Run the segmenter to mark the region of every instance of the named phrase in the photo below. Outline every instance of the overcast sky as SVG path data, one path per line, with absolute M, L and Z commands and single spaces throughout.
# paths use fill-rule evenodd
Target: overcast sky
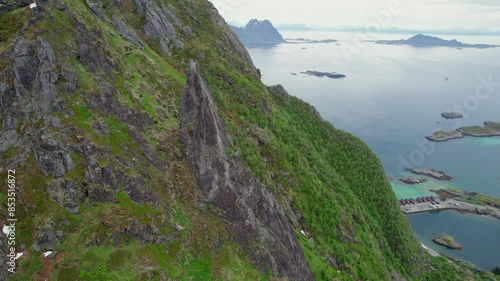
M 469 29 L 486 28 L 492 30 L 500 30 L 500 0 L 211 0 L 227 21 L 233 21 L 244 25 L 250 18 L 269 19 L 273 24 L 290 23 L 300 23 L 330 27 L 348 26 L 357 27 L 362 27 L 374 20 L 373 14 L 388 10 L 388 6 L 392 2 L 400 5 L 400 12 L 393 12 L 388 27 L 393 27 L 424 30 L 451 29 Z

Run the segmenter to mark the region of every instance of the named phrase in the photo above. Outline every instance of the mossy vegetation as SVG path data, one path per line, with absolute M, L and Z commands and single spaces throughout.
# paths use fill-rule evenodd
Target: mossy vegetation
M 458 250 L 462 250 L 462 247 L 452 236 L 446 235 L 445 234 L 438 237 L 436 237 L 432 239 L 435 243 L 443 246 L 450 249 Z
M 463 127 L 459 129 L 461 131 L 468 134 L 473 135 L 485 135 L 500 134 L 500 122 L 497 123 L 493 122 L 485 122 L 485 126 L 473 126 Z
M 463 137 L 463 134 L 455 130 L 450 130 L 452 131 L 438 131 L 434 132 L 431 136 L 427 137 L 428 139 L 436 141 L 443 141 L 452 139 L 461 138 Z

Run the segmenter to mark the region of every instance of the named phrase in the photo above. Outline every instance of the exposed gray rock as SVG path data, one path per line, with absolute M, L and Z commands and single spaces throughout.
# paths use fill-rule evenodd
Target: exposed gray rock
M 130 197 L 135 203 L 140 204 L 151 203 L 156 202 L 156 199 L 150 190 L 150 185 L 147 185 L 142 177 L 136 176 L 130 176 L 126 174 L 123 170 L 119 169 L 117 173 L 117 179 L 120 184 L 124 187 L 124 192 L 130 196 Z
M 196 63 L 192 62 L 189 70 L 188 81 L 182 96 L 182 106 L 180 114 L 181 128 L 181 136 L 184 154 L 190 169 L 194 172 L 208 202 L 221 209 L 236 235 L 235 239 L 237 244 L 244 248 L 249 254 L 258 270 L 262 272 L 270 271 L 276 276 L 291 280 L 315 280 L 294 232 L 287 218 L 274 193 L 263 185 L 241 164 L 228 157 L 225 150 L 230 144 L 223 125 L 217 114 L 216 106 L 211 93 L 201 76 Z
M 73 162 L 70 154 L 67 148 L 59 143 L 51 137 L 42 137 L 41 143 L 39 148 L 34 148 L 37 162 L 45 175 L 51 175 L 55 178 L 60 178 L 64 176 L 67 172 L 73 169 Z
M 144 137 L 140 134 L 131 126 L 130 125 L 129 130 L 130 135 L 135 142 L 140 146 L 143 154 L 146 159 L 154 166 L 160 171 L 164 171 L 166 167 L 166 163 L 160 159 L 157 152 L 152 148 L 149 145 Z
M 55 231 L 51 228 L 47 227 L 42 229 L 42 230 L 37 232 L 34 248 L 36 252 L 55 250 L 57 245 L 58 242 L 59 244 L 59 240 L 57 239 Z
M 0 0 L 0 16 L 10 11 L 17 9 L 17 8 L 29 5 L 32 1 L 30 0 Z
M 77 37 L 78 51 L 79 59 L 85 66 L 90 73 L 96 74 L 100 70 L 104 72 L 108 78 L 113 79 L 112 71 L 109 63 L 97 39 L 102 36 L 100 32 L 88 30 L 85 24 L 77 22 L 75 26 L 75 30 L 79 30 L 76 33 Z
M 128 27 L 128 26 L 123 20 L 116 16 L 112 16 L 114 17 L 112 18 L 114 27 L 118 30 L 123 37 L 141 49 L 144 49 L 144 45 L 143 41 L 139 39 L 136 33 Z
M 268 89 L 269 93 L 274 95 L 274 96 L 280 98 L 278 99 L 286 105 L 287 105 L 290 103 L 291 97 L 288 93 L 284 88 L 283 86 L 278 84 L 278 85 L 269 86 Z
M 92 12 L 93 13 L 102 20 L 107 23 L 111 23 L 110 22 L 105 13 L 103 12 L 102 7 L 102 0 L 86 0 L 86 3 L 89 8 Z
M 88 246 L 94 246 L 111 245 L 116 247 L 121 245 L 121 243 L 123 236 L 130 236 L 134 238 L 142 244 L 146 243 L 159 244 L 174 241 L 174 238 L 167 235 L 159 234 L 158 229 L 154 224 L 150 225 L 142 223 L 137 219 L 133 218 L 127 218 L 119 228 L 114 228 L 108 233 L 104 236 L 98 236 L 94 235 L 92 239 L 85 244 Z M 104 220 L 103 224 L 110 225 L 110 229 L 114 227 Z M 112 244 L 109 242 L 113 240 Z
M 36 100 L 32 100 L 33 106 L 35 109 L 37 104 L 42 114 L 47 114 L 52 112 L 52 103 L 57 97 L 57 91 L 56 84 L 58 80 L 59 74 L 54 70 L 56 65 L 56 61 L 55 57 L 54 52 L 50 43 L 42 37 L 38 35 L 37 40 L 37 57 L 39 61 L 38 76 L 39 83 L 39 88 L 41 95 L 38 101 Z
M 60 88 L 63 93 L 72 94 L 74 93 L 77 87 L 79 87 L 79 80 L 77 74 L 69 70 L 65 67 L 64 66 L 61 70 L 60 78 L 58 82 Z
M 119 191 L 119 188 L 113 170 L 111 166 L 93 168 L 94 165 L 89 165 L 85 173 L 85 176 L 89 186 L 88 191 L 88 195 L 90 202 L 113 202 L 116 195 Z
M 20 143 L 20 139 L 18 133 L 14 130 L 8 130 L 1 133 L 0 138 L 0 152 L 2 153 L 8 150 L 12 147 L 14 146 L 18 146 Z
M 257 126 L 258 125 L 253 125 L 252 129 L 252 133 L 258 140 L 260 144 L 266 144 L 269 137 L 268 133 L 263 129 Z
M 151 117 L 145 113 L 139 112 L 130 108 L 130 107 L 122 105 L 122 103 L 117 99 L 117 95 L 119 95 L 114 87 L 110 84 L 106 82 L 95 82 L 100 84 L 98 85 L 102 92 L 98 95 L 85 95 L 84 98 L 90 109 L 95 110 L 101 110 L 111 114 L 116 117 L 119 121 L 134 126 L 138 131 L 143 130 L 150 125 L 154 123 Z
M 66 5 L 64 1 L 62 0 L 57 0 L 56 3 L 56 8 L 61 11 L 64 11 L 66 9 Z
M 286 42 L 276 28 L 272 24 L 269 20 L 260 21 L 256 19 L 251 19 L 244 28 L 232 27 L 232 28 L 238 36 L 241 41 L 246 44 L 277 44 Z
M 255 67 L 249 53 L 245 47 L 241 43 L 235 33 L 220 14 L 213 4 L 209 1 L 205 1 L 204 3 L 212 13 L 213 15 L 212 19 L 218 27 L 223 29 L 223 33 L 219 34 L 218 38 L 221 42 L 217 42 L 218 46 L 217 50 L 221 56 L 228 59 L 230 55 L 225 52 L 232 52 L 242 60 L 241 64 L 236 66 L 246 73 L 255 77 L 260 80 L 260 73 Z M 227 50 L 229 46 L 231 49 Z
M 146 35 L 159 40 L 160 46 L 165 53 L 170 56 L 171 54 L 171 50 L 176 48 L 180 49 L 184 47 L 184 44 L 181 39 L 178 35 L 176 30 L 172 23 L 168 20 L 170 13 L 166 7 L 162 6 L 161 8 L 155 3 L 151 1 L 145 1 L 144 4 L 145 23 L 144 27 L 144 31 Z
M 93 128 L 100 134 L 104 136 L 109 135 L 110 131 L 109 127 L 104 122 L 100 121 L 93 124 Z
M 53 112 L 53 104 L 58 97 L 56 85 L 59 75 L 55 69 L 56 65 L 56 59 L 51 44 L 41 36 L 38 36 L 36 43 L 28 43 L 21 35 L 17 40 L 14 46 L 12 55 L 13 59 L 12 67 L 14 76 L 14 82 L 16 97 L 15 101 L 11 100 L 23 109 L 17 110 L 26 114 L 32 112 L 37 119 Z M 16 119 L 13 115 L 7 114 L 6 118 Z
M 61 206 L 69 211 L 74 214 L 78 214 L 80 210 L 78 205 L 85 199 L 85 195 L 82 189 L 73 182 L 74 181 L 68 180 L 58 179 L 48 186 L 48 191 L 51 195 L 52 199 Z

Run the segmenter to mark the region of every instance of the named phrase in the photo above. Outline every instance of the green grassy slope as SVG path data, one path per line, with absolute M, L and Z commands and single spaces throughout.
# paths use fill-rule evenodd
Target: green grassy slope
M 127 175 L 149 179 L 146 188 L 156 199 L 156 203 L 135 203 L 122 185 L 113 202 L 101 203 L 82 202 L 79 214 L 73 215 L 53 201 L 47 190 L 53 179 L 43 174 L 30 151 L 21 159 L 22 147 L 13 147 L 1 156 L 1 162 L 16 166 L 21 201 L 18 209 L 19 225 L 19 244 L 27 244 L 26 255 L 20 261 L 17 275 L 11 275 L 9 280 L 100 280 L 280 280 L 271 274 L 257 272 L 248 257 L 235 243 L 224 221 L 212 207 L 204 203 L 194 178 L 183 159 L 176 116 L 188 61 L 192 59 L 199 63 L 204 78 L 214 94 L 220 115 L 232 137 L 232 145 L 227 154 L 240 158 L 264 184 L 275 191 L 295 225 L 298 237 L 317 280 L 389 280 L 398 275 L 410 280 L 491 280 L 491 274 L 473 272 L 469 265 L 450 264 L 443 259 L 432 258 L 422 251 L 397 203 L 379 160 L 362 141 L 322 120 L 308 104 L 287 95 L 279 86 L 270 90 L 256 78 L 256 73 L 223 38 L 225 29 L 215 20 L 211 5 L 203 0 L 178 1 L 154 0 L 158 5 L 165 4 L 192 33 L 181 33 L 185 48 L 173 50 L 170 57 L 161 50 L 159 42 L 146 36 L 143 31 L 144 17 L 138 16 L 132 0 L 124 0 L 119 7 L 112 1 L 102 1 L 102 12 L 110 19 L 114 16 L 122 18 L 146 44 L 142 50 L 121 36 L 110 23 L 95 17 L 84 0 L 64 0 L 68 8 L 61 12 L 53 2 L 42 6 L 43 17 L 30 21 L 32 13 L 27 7 L 11 11 L 0 18 L 2 22 L 0 52 L 8 54 L 17 36 L 23 35 L 28 42 L 35 42 L 38 33 L 52 44 L 57 60 L 57 69 L 67 69 L 77 74 L 79 82 L 74 93 L 65 92 L 63 81 L 58 82 L 59 96 L 66 108 L 55 114 L 66 128 L 72 128 L 68 142 L 77 144 L 77 135 L 88 139 L 100 149 L 109 151 L 108 156 L 96 155 L 99 165 L 123 169 Z M 98 97 L 107 84 L 113 86 L 117 105 L 147 115 L 152 121 L 139 134 L 145 142 L 138 141 L 135 129 L 107 110 L 88 106 L 89 97 Z M 109 62 L 112 78 L 102 71 L 92 72 L 72 52 L 77 51 L 78 22 L 86 28 Z M 55 260 L 47 260 L 34 250 L 36 233 L 48 225 L 62 232 Z M 73 151 L 74 168 L 64 178 L 84 186 L 87 156 Z M 149 229 L 156 228 L 154 233 L 166 239 L 158 243 L 146 242 L 127 231 L 137 223 Z M 42 120 L 24 119 L 18 129 L 21 134 L 44 126 Z M 158 170 L 143 153 L 146 145 L 166 164 L 165 170 Z M 105 138 L 92 127 L 97 122 L 105 123 L 110 130 Z M 12 65 L 2 60 L 0 65 L 7 73 Z M 115 156 L 126 159 L 128 167 L 121 165 Z M 55 128 L 48 128 L 52 134 L 66 134 Z M 13 86 L 12 77 L 6 77 L 5 82 Z M 5 183 L 6 175 L 2 170 L 0 180 Z

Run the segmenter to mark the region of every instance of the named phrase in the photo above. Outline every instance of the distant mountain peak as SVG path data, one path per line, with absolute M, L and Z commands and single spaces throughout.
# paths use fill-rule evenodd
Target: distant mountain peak
M 282 36 L 269 20 L 266 19 L 262 20 L 255 19 L 251 19 L 244 28 L 240 28 L 232 26 L 233 29 L 238 36 L 241 41 L 246 44 L 273 44 L 284 43 L 285 41 Z

